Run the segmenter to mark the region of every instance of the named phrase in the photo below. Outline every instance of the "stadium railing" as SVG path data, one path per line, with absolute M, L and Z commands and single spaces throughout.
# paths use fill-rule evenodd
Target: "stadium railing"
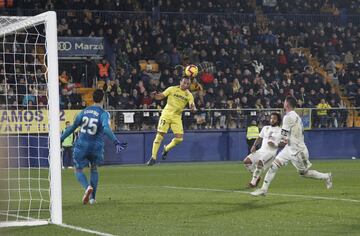
M 271 108 L 267 109 L 200 109 L 193 113 L 188 110 L 184 110 L 182 117 L 184 128 L 186 130 L 199 130 L 222 129 L 226 130 L 233 129 L 241 129 L 246 128 L 248 124 L 255 120 L 260 128 L 261 126 L 268 125 L 270 118 L 272 112 L 284 113 L 283 109 L 277 108 Z M 360 113 L 360 108 L 334 108 L 328 109 L 324 114 L 324 109 L 308 108 L 301 108 L 296 110 L 303 120 L 304 129 L 325 128 L 351 128 L 360 127 L 360 120 L 357 118 Z M 161 114 L 161 110 L 155 109 L 117 110 L 108 109 L 111 115 L 113 128 L 117 131 L 151 131 L 156 130 L 157 123 Z
M 180 20 L 184 19 L 189 20 L 196 20 L 200 23 L 207 23 L 210 17 L 215 17 L 219 19 L 229 19 L 236 23 L 256 22 L 256 15 L 250 13 L 206 12 L 162 12 L 140 11 L 135 12 L 125 11 L 109 11 L 101 10 L 103 11 L 93 10 L 56 10 L 59 19 L 69 16 L 76 16 L 80 19 L 84 17 L 84 12 L 91 12 L 94 18 L 98 16 L 110 20 L 116 17 L 120 20 L 125 19 L 144 19 L 144 17 L 150 17 L 155 20 L 160 18 L 165 19 L 171 22 L 175 20 Z M 322 23 L 345 24 L 349 22 L 356 24 L 360 24 L 360 15 L 344 14 L 337 15 L 325 14 L 302 14 L 304 13 L 296 14 L 265 13 L 263 14 L 270 20 L 278 21 L 285 20 L 291 20 L 295 23 L 301 22 L 306 23 L 308 22 L 313 23 Z M 47 11 L 42 9 L 8 9 L 0 11 L 4 14 L 13 15 L 34 15 Z

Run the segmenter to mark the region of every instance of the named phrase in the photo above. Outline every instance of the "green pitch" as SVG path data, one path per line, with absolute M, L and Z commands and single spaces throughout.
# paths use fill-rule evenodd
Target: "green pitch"
M 240 162 L 162 164 L 151 167 L 139 166 L 116 166 L 99 168 L 100 180 L 96 205 L 81 205 L 81 199 L 83 192 L 76 181 L 72 170 L 63 170 L 63 211 L 64 223 L 88 229 L 116 235 L 278 235 L 360 235 L 360 163 L 357 159 L 346 161 L 313 161 L 313 168 L 322 171 L 332 171 L 334 180 L 334 189 L 326 190 L 324 182 L 300 177 L 296 172 L 294 167 L 290 165 L 279 170 L 270 188 L 268 196 L 255 198 L 249 195 L 245 187 L 251 175 L 245 170 Z M 88 235 L 82 232 L 51 225 L 49 226 L 0 229 L 0 235 Z

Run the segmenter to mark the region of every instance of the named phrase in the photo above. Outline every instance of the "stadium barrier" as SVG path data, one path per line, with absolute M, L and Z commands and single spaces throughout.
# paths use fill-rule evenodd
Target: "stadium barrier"
M 167 162 L 190 162 L 213 161 L 240 161 L 247 155 L 246 132 L 242 129 L 236 129 L 232 130 L 201 130 L 185 132 L 184 141 L 170 152 Z M 317 129 L 305 131 L 305 140 L 308 147 L 311 159 L 350 159 L 353 157 L 360 158 L 360 128 L 339 128 L 337 129 Z M 141 132 L 128 132 L 116 133 L 119 140 L 128 142 L 128 148 L 117 155 L 114 145 L 107 139 L 105 139 L 104 165 L 125 164 L 138 164 L 145 163 L 151 155 L 152 143 L 155 136 L 155 132 L 139 131 Z M 12 144 L 12 148 L 8 149 L 10 158 L 9 162 L 9 166 L 15 166 L 19 165 L 23 167 L 33 167 L 48 166 L 48 140 L 46 135 L 38 137 L 32 136 L 0 136 L 0 140 L 3 146 L 7 142 Z M 172 134 L 166 134 L 162 144 L 168 144 L 172 138 Z M 159 157 L 162 150 L 162 146 L 159 151 Z
M 282 109 L 266 109 L 262 110 L 248 109 L 217 109 L 209 110 L 203 109 L 194 114 L 185 110 L 183 119 L 185 134 L 183 143 L 171 151 L 168 162 L 191 161 L 234 161 L 241 160 L 247 155 L 246 132 L 242 126 L 254 119 L 258 121 L 259 126 L 267 125 L 271 112 L 275 111 L 282 112 Z M 10 166 L 18 163 L 22 166 L 47 166 L 48 149 L 47 136 L 47 114 L 42 111 L 35 112 L 24 110 L 22 111 L 1 111 L 0 140 L 2 148 L 11 143 L 9 154 L 12 158 L 9 163 Z M 348 125 L 350 114 L 359 113 L 359 108 L 348 109 L 330 109 L 326 120 L 333 121 L 334 116 L 332 110 L 337 114 L 346 114 L 342 119 L 344 123 L 338 122 L 337 128 L 312 128 L 315 122 L 313 114 L 317 114 L 316 109 L 305 108 L 297 111 L 302 118 L 306 129 L 305 134 L 305 140 L 308 146 L 311 158 L 316 159 L 348 159 L 352 157 L 360 158 L 360 128 Z M 104 164 L 127 164 L 144 163 L 151 155 L 152 142 L 155 136 L 156 125 L 160 114 L 160 110 L 111 110 L 112 118 L 119 140 L 129 142 L 128 149 L 117 155 L 112 144 L 106 138 Z M 61 111 L 60 118 L 63 127 L 65 121 L 71 121 L 79 111 L 74 110 Z M 13 135 L 14 131 L 21 133 L 21 129 L 27 133 L 32 130 L 42 133 L 41 137 L 28 135 L 21 136 Z M 202 114 L 206 112 L 205 121 L 209 122 L 208 126 L 203 124 L 199 127 L 198 120 L 204 121 Z M 173 136 L 170 132 L 165 137 L 163 144 L 169 143 Z M 240 129 L 231 118 L 236 117 L 235 121 L 239 120 Z M 159 153 L 163 150 L 161 146 Z
M 185 132 L 184 141 L 170 152 L 166 162 L 190 162 L 213 161 L 237 161 L 242 160 L 247 154 L 246 131 L 240 130 L 215 130 L 193 131 Z M 354 157 L 360 158 L 360 128 L 353 128 L 351 129 L 318 129 L 305 131 L 305 138 L 309 151 L 311 159 L 350 159 Z M 151 155 L 152 143 L 155 136 L 155 132 L 128 132 L 124 133 L 118 133 L 119 140 L 126 140 L 129 144 L 127 150 L 119 154 L 115 154 L 115 149 L 109 141 L 106 141 L 106 146 L 110 147 L 105 150 L 105 164 L 136 164 L 143 163 L 149 159 Z M 163 140 L 163 144 L 169 143 L 173 136 L 168 133 Z M 159 151 L 159 157 L 162 150 L 162 146 Z
M 260 128 L 265 125 L 269 125 L 270 116 L 272 112 L 276 112 L 283 114 L 283 109 L 278 108 L 256 109 L 244 109 L 240 108 L 228 109 L 206 109 L 202 108 L 193 113 L 186 109 L 183 114 L 182 119 L 185 130 L 202 130 L 207 129 L 223 130 L 242 129 L 247 127 L 251 122 L 255 120 Z M 295 109 L 302 119 L 305 130 L 316 128 L 331 128 L 360 127 L 360 125 L 356 118 L 360 116 L 360 108 L 335 108 L 327 109 L 305 108 Z M 160 109 L 138 109 L 136 110 L 107 110 L 111 113 L 113 129 L 117 131 L 150 131 L 155 130 L 161 113 Z

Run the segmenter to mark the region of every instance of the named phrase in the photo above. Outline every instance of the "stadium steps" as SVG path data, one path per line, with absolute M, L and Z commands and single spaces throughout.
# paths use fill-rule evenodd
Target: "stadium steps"
M 93 92 L 96 90 L 93 88 L 78 88 L 77 91 L 82 97 L 82 98 L 86 103 L 87 106 L 93 104 Z
M 310 65 L 313 69 L 313 71 L 318 73 L 334 88 L 337 93 L 345 103 L 346 107 L 354 107 L 348 97 L 344 96 L 344 94 L 339 86 L 335 84 L 332 79 L 327 72 L 321 65 L 317 58 L 312 56 L 309 48 L 296 48 L 292 50 L 303 53 L 309 62 Z M 267 17 L 263 14 L 262 7 L 257 5 L 257 0 L 251 0 L 250 4 L 254 7 L 255 11 L 256 19 L 257 24 L 261 26 L 264 30 L 267 27 L 269 22 Z M 360 127 L 360 114 L 356 111 L 348 109 L 347 126 L 349 127 Z M 341 64 L 336 64 L 337 70 L 341 70 L 344 66 Z M 296 41 L 294 45 L 298 43 L 296 43 Z
M 250 3 L 250 4 L 255 10 L 256 22 L 258 26 L 262 26 L 261 27 L 264 31 L 267 27 L 269 23 L 269 21 L 267 17 L 263 13 L 262 6 L 257 5 L 257 1 L 255 0 L 251 0 Z
M 306 48 L 295 48 L 294 51 L 303 53 L 308 60 L 310 65 L 313 69 L 314 71 L 318 73 L 325 78 L 328 83 L 334 88 L 345 104 L 345 106 L 349 108 L 354 106 L 351 102 L 348 97 L 344 96 L 344 95 L 340 87 L 333 82 L 332 79 L 326 71 L 320 64 L 316 57 L 313 57 L 310 52 L 310 49 Z M 349 127 L 360 127 L 360 115 L 357 111 L 348 109 L 347 126 Z M 336 66 L 338 70 L 343 68 L 343 64 L 337 64 Z

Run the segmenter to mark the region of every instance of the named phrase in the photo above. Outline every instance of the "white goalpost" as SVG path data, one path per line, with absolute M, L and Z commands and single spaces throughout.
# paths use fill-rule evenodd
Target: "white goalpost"
M 0 227 L 41 225 L 50 223 L 62 225 L 61 161 L 60 148 L 60 121 L 59 98 L 56 12 L 46 12 L 36 16 L 26 17 L 0 16 Z

